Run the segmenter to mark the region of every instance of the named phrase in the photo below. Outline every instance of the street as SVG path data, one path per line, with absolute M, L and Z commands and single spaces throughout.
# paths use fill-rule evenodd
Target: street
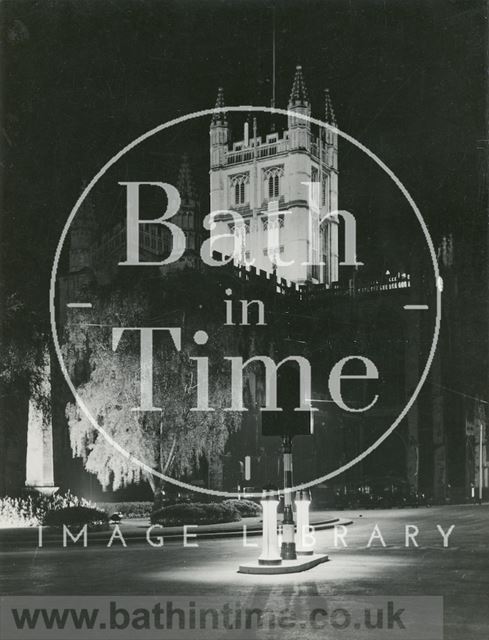
M 453 640 L 474 640 L 487 637 L 487 614 L 489 583 L 489 556 L 487 532 L 489 506 L 462 505 L 413 509 L 340 512 L 336 515 L 354 520 L 346 535 L 347 549 L 340 543 L 334 548 L 334 530 L 316 532 L 318 552 L 330 553 L 330 561 L 305 573 L 279 576 L 254 576 L 237 574 L 238 562 L 256 558 L 260 551 L 255 548 L 243 548 L 241 540 L 193 540 L 199 547 L 183 548 L 181 543 L 170 541 L 159 549 L 140 543 L 123 548 L 115 542 L 111 548 L 90 545 L 85 549 L 73 544 L 69 548 L 19 549 L 4 550 L 1 554 L 2 573 L 0 578 L 1 594 L 74 595 L 119 595 L 123 594 L 220 597 L 229 593 L 241 602 L 266 601 L 268 607 L 279 607 L 305 597 L 418 596 L 439 595 L 444 597 L 445 638 Z M 416 540 L 420 547 L 405 547 L 405 525 L 414 525 L 420 530 Z M 446 532 L 455 524 L 445 547 L 437 524 Z M 377 535 L 367 547 L 376 523 L 385 543 L 384 548 Z M 248 541 L 259 545 L 259 537 Z M 284 630 L 282 637 L 289 637 Z

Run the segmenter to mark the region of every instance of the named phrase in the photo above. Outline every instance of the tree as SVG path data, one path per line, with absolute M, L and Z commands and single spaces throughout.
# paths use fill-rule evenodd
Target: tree
M 209 404 L 215 411 L 191 411 L 196 404 L 196 369 L 191 357 L 200 352 L 192 337 L 203 319 L 201 313 L 197 320 L 185 307 L 185 303 L 174 303 L 169 309 L 169 299 L 165 297 L 165 316 L 171 316 L 172 323 L 182 327 L 182 349 L 179 353 L 161 331 L 155 334 L 154 349 L 154 404 L 162 408 L 162 412 L 142 412 L 132 410 L 140 405 L 140 356 L 139 333 L 126 331 L 116 350 L 112 350 L 112 327 L 148 326 L 148 317 L 156 311 L 153 304 L 154 296 L 147 288 L 137 286 L 129 293 L 116 288 L 104 294 L 99 291 L 97 297 L 98 318 L 103 318 L 98 326 L 83 324 L 69 324 L 65 327 L 64 354 L 71 377 L 80 380 L 77 391 L 100 427 L 126 451 L 153 469 L 179 478 L 195 470 L 203 458 L 210 460 L 223 453 L 230 432 L 241 425 L 241 413 L 224 411 L 229 404 L 230 392 L 229 371 L 223 358 L 236 348 L 236 337 L 215 320 L 215 313 L 206 318 L 206 329 L 210 337 L 204 353 L 209 359 Z M 145 476 L 156 495 L 162 488 L 158 478 L 141 470 L 140 466 L 121 454 L 93 426 L 78 405 L 73 402 L 68 404 L 66 411 L 69 425 L 71 445 L 74 455 L 83 457 L 86 470 L 96 475 L 103 487 L 115 489 L 140 480 Z M 177 276 L 166 287 L 178 287 L 181 277 Z M 193 297 L 186 295 L 187 304 Z

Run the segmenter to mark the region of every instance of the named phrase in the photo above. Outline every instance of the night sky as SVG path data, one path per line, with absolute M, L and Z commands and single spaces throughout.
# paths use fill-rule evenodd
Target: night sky
M 47 320 L 48 278 L 58 237 L 85 179 L 90 179 L 113 154 L 140 134 L 178 115 L 214 106 L 218 85 L 224 86 L 227 104 L 270 104 L 272 67 L 272 2 L 240 1 L 54 1 L 2 2 L 3 131 L 2 284 L 5 292 L 15 291 Z M 454 233 L 460 272 L 471 286 L 484 284 L 486 220 L 481 193 L 482 141 L 486 139 L 486 11 L 484 1 L 322 1 L 276 2 L 277 105 L 285 108 L 296 63 L 302 64 L 315 115 L 322 117 L 323 87 L 330 87 L 340 128 L 354 136 L 379 155 L 407 186 L 426 219 L 436 244 L 443 234 Z M 386 250 L 373 266 L 402 268 L 417 254 L 406 235 L 403 251 L 389 249 L 393 234 L 409 232 L 399 225 L 398 199 L 384 186 L 385 180 L 345 145 L 340 154 L 340 205 L 361 215 L 362 244 L 365 253 L 380 243 Z M 207 205 L 207 147 L 188 150 L 195 167 L 204 209 Z

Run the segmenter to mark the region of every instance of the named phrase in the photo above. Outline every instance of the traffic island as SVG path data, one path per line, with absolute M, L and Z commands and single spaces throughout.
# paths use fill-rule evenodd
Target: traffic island
M 305 571 L 311 569 L 320 564 L 329 561 L 329 556 L 326 554 L 314 554 L 312 555 L 299 557 L 289 560 L 282 560 L 281 564 L 275 565 L 270 564 L 268 565 L 262 564 L 257 560 L 252 562 L 239 565 L 238 573 L 249 574 L 280 574 L 295 573 Z

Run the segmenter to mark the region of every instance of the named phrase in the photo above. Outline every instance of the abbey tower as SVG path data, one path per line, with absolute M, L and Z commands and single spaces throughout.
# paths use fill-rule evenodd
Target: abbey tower
M 317 127 L 301 116 L 311 116 L 311 104 L 308 97 L 301 66 L 297 66 L 288 104 L 287 129 L 281 132 L 273 131 L 259 135 L 255 118 L 244 123 L 242 139 L 231 142 L 231 132 L 226 113 L 221 111 L 214 113 L 210 127 L 210 211 L 217 212 L 211 234 L 215 238 L 214 249 L 227 256 L 233 255 L 236 263 L 251 264 L 256 268 L 299 284 L 308 282 L 329 286 L 338 279 L 338 222 L 336 216 L 326 217 L 328 213 L 338 211 L 338 147 L 337 134 L 323 127 Z M 334 126 L 336 122 L 329 94 L 326 89 L 324 120 Z M 224 108 L 224 94 L 220 87 L 215 108 Z M 229 238 L 216 239 L 222 234 Z

